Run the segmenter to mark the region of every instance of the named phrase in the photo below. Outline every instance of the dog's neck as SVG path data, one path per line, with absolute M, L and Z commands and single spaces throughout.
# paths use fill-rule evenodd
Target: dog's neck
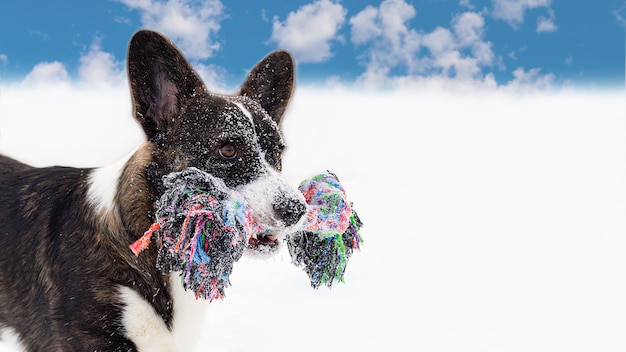
M 158 249 L 154 246 L 143 252 L 141 256 L 135 256 L 129 248 L 129 244 L 140 238 L 153 222 L 155 197 L 153 189 L 146 177 L 146 167 L 151 161 L 151 145 L 145 142 L 137 151 L 112 165 L 91 170 L 88 181 L 87 199 L 94 213 L 94 227 L 107 251 L 116 255 L 112 259 L 121 265 L 116 275 L 118 282 L 136 291 L 140 296 L 149 301 L 168 326 L 172 321 L 172 310 L 171 297 L 165 288 L 168 280 L 155 266 Z
M 151 144 L 146 142 L 136 151 L 127 163 L 123 171 L 120 176 L 116 194 L 116 203 L 119 209 L 120 218 L 125 228 L 135 236 L 141 236 L 150 226 L 154 220 L 155 203 L 157 199 L 154 188 L 147 178 L 146 173 L 147 166 L 152 162 Z
M 110 241 L 117 242 L 118 247 L 126 247 L 121 252 L 128 256 L 127 260 L 130 264 L 139 261 L 151 261 L 153 266 L 156 261 L 156 248 L 151 248 L 136 258 L 127 247 L 131 242 L 140 237 L 150 226 L 154 220 L 155 188 L 149 176 L 152 157 L 151 144 L 147 141 L 135 152 L 115 164 L 94 170 L 91 175 L 88 195 L 89 201 L 96 211 L 99 224 L 106 231 L 110 233 Z M 173 305 L 169 317 L 164 317 L 156 311 L 146 298 L 147 293 L 138 288 L 120 287 L 119 295 L 126 306 L 123 317 L 129 338 L 138 345 L 154 351 L 167 350 L 168 346 L 175 346 L 176 350 L 195 342 L 194 333 L 206 317 L 207 309 L 206 302 L 195 300 L 193 293 L 184 291 L 179 281 L 179 273 L 173 273 L 162 277 Z
M 115 228 L 122 229 L 131 237 L 139 237 L 149 228 L 153 220 L 155 195 L 154 190 L 146 176 L 146 169 L 152 160 L 150 149 L 150 143 L 146 142 L 135 151 L 112 165 L 94 169 L 89 178 L 88 200 L 96 213 L 98 220 L 102 226 L 111 229 Z

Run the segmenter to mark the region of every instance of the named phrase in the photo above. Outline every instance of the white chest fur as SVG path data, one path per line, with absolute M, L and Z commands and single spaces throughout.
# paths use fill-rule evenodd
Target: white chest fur
M 135 343 L 140 352 L 175 352 L 180 351 L 189 352 L 197 350 L 199 339 L 198 333 L 206 330 L 202 328 L 206 322 L 209 305 L 207 301 L 197 300 L 192 292 L 186 292 L 180 283 L 178 273 L 171 273 L 170 278 L 170 288 L 173 300 L 173 323 L 171 331 L 148 302 L 132 289 L 123 286 L 119 288 L 120 297 L 125 307 L 122 318 L 122 322 L 128 338 Z

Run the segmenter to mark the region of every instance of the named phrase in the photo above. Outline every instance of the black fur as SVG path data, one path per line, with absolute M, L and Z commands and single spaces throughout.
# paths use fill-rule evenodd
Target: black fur
M 91 176 L 94 170 L 62 167 L 34 168 L 0 154 L 0 328 L 9 327 L 17 332 L 28 351 L 137 351 L 136 345 L 125 337 L 120 318 L 123 307 L 119 301 L 117 288 L 122 285 L 132 288 L 148 301 L 169 327 L 172 322 L 173 306 L 166 279 L 155 267 L 156 249 L 153 245 L 136 258 L 127 246 L 140 237 L 153 221 L 154 205 L 160 194 L 162 175 L 191 166 L 197 167 L 225 180 L 229 187 L 237 187 L 248 183 L 265 174 L 265 162 L 280 171 L 280 157 L 284 144 L 278 127 L 293 89 L 294 65 L 290 55 L 282 50 L 271 54 L 255 67 L 237 96 L 225 96 L 208 93 L 199 77 L 172 43 L 153 31 L 140 31 L 134 35 L 129 46 L 128 69 L 135 117 L 146 133 L 147 141 L 127 163 L 118 182 L 115 198 L 116 212 L 100 209 L 87 199 Z M 218 152 L 224 144 L 234 145 L 237 153 L 236 158 L 226 159 Z M 235 103 L 240 104 L 252 113 L 252 119 L 247 118 Z
M 118 326 L 120 311 L 115 295 L 111 290 L 119 285 L 135 286 L 146 296 L 154 294 L 159 288 L 164 292 L 154 298 L 153 306 L 166 320 L 171 320 L 170 298 L 163 287 L 164 279 L 150 264 L 149 256 L 154 258 L 154 253 L 136 259 L 124 254 L 128 241 L 133 241 L 134 233 L 103 228 L 97 224 L 97 214 L 87 210 L 91 208 L 86 202 L 87 178 L 89 170 L 60 167 L 32 168 L 2 156 L 0 162 L 0 215 L 0 322 L 17 330 L 24 339 L 23 343 L 32 351 L 85 351 L 92 349 L 119 351 L 133 350 L 133 344 L 125 339 Z M 124 260 L 113 260 L 117 256 Z

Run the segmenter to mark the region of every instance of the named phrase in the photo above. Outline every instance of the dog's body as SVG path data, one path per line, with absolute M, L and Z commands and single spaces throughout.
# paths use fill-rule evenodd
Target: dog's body
M 293 61 L 288 53 L 281 51 L 270 54 L 253 69 L 238 95 L 230 96 L 211 94 L 175 46 L 155 32 L 139 31 L 131 40 L 128 57 L 128 70 L 135 117 L 146 133 L 147 141 L 127 159 L 108 167 L 92 169 L 79 169 L 60 167 L 34 168 L 0 155 L 0 329 L 15 336 L 26 351 L 185 351 L 186 332 L 196 333 L 190 320 L 199 313 L 192 293 L 184 292 L 174 273 L 166 276 L 155 267 L 157 248 L 153 245 L 136 257 L 127 247 L 146 231 L 154 220 L 155 202 L 163 192 L 162 176 L 189 167 L 196 167 L 224 180 L 227 186 L 240 191 L 248 201 L 255 220 L 278 232 L 297 223 L 306 210 L 302 196 L 278 178 L 283 140 L 278 126 L 292 92 L 294 73 Z M 250 248 L 278 241 L 275 236 L 251 239 Z

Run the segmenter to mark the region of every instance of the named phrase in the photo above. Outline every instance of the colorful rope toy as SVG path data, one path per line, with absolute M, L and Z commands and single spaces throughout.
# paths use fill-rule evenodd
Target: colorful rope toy
M 189 168 L 183 171 L 170 174 L 164 177 L 165 193 L 157 203 L 156 221 L 141 238 L 128 247 L 138 256 L 149 244 L 154 233 L 158 235 L 159 250 L 156 265 L 164 274 L 180 270 L 182 284 L 185 289 L 194 291 L 197 298 L 212 300 L 224 297 L 224 288 L 230 285 L 229 278 L 235 262 L 240 259 L 247 244 L 253 233 L 261 233 L 267 230 L 252 220 L 250 210 L 240 193 L 227 188 L 223 181 L 195 168 Z M 345 192 L 334 173 L 323 173 L 303 182 L 299 187 L 308 205 L 308 210 L 300 230 L 285 237 L 294 264 L 303 268 L 310 278 L 312 287 L 316 288 L 324 284 L 329 287 L 336 281 L 342 282 L 347 262 L 354 250 L 360 248 L 361 238 L 358 232 L 362 224 L 358 216 L 346 199 Z
M 329 287 L 336 281 L 343 282 L 343 278 L 346 268 L 347 262 L 355 249 L 360 249 L 361 238 L 359 234 L 359 230 L 362 224 L 357 214 L 353 209 L 352 204 L 347 201 L 345 191 L 335 174 L 328 172 L 304 181 L 300 184 L 299 189 L 303 194 L 308 205 L 307 215 L 301 230 L 287 237 L 288 248 L 294 264 L 303 268 L 309 277 L 313 288 L 317 288 L 323 284 Z
M 180 270 L 182 283 L 185 290 L 193 290 L 198 298 L 212 300 L 224 297 L 224 288 L 230 284 L 229 279 L 234 263 L 241 258 L 251 232 L 252 222 L 249 209 L 240 194 L 229 189 L 221 180 L 195 168 L 189 168 L 183 171 L 170 174 L 164 177 L 164 185 L 167 190 L 157 203 L 156 221 L 139 240 L 130 245 L 130 249 L 137 255 L 148 246 L 154 231 L 159 235 L 159 249 L 156 266 L 164 273 Z

